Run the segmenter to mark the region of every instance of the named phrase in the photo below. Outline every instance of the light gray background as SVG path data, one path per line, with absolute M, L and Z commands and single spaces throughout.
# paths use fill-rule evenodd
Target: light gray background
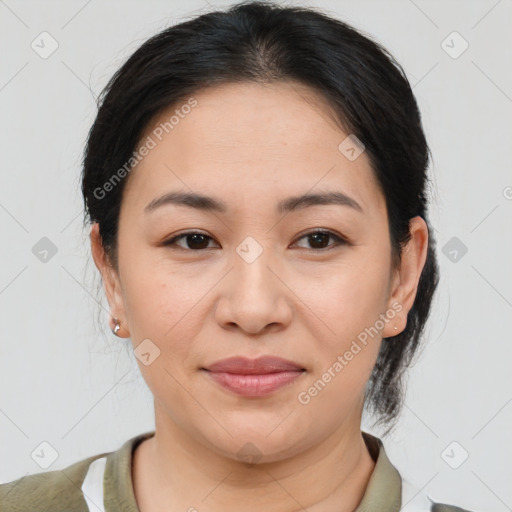
M 117 449 L 127 438 L 154 428 L 151 395 L 141 377 L 127 340 L 115 339 L 108 327 L 108 306 L 102 292 L 97 296 L 98 275 L 90 256 L 88 231 L 82 231 L 82 207 L 79 178 L 81 154 L 88 130 L 95 116 L 95 97 L 113 73 L 144 40 L 166 26 L 210 9 L 204 1 L 32 1 L 0 0 L 0 38 L 3 56 L 0 71 L 1 144 L 0 220 L 1 232 L 0 299 L 1 320 L 0 483 L 43 470 L 30 454 L 52 451 L 39 445 L 46 440 L 59 454 L 48 470 L 59 469 L 90 455 Z M 407 399 L 398 430 L 384 441 L 390 458 L 403 476 L 437 500 L 480 511 L 512 511 L 512 370 L 512 265 L 512 122 L 512 6 L 510 1 L 303 1 L 299 4 L 321 7 L 370 34 L 389 48 L 408 73 L 421 109 L 434 160 L 430 173 L 434 182 L 431 218 L 437 239 L 442 278 L 428 330 L 428 346 L 410 372 Z M 58 42 L 58 49 L 44 60 L 30 45 L 45 30 Z M 50 238 L 58 252 L 44 263 L 31 250 L 42 237 Z M 467 252 L 448 255 L 453 236 L 467 247 Z M 102 299 L 100 324 L 96 321 L 99 295 Z M 470 45 L 467 50 L 455 59 L 465 43 L 454 30 Z M 465 454 L 470 456 L 456 469 L 452 469 Z M 221 8 L 231 2 L 217 2 L 210 5 Z

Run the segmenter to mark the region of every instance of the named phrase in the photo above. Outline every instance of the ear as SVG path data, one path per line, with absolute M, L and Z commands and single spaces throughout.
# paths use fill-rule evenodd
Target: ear
M 399 312 L 395 315 L 394 319 L 389 321 L 383 330 L 382 334 L 383 338 L 395 336 L 400 333 L 405 329 L 407 321 L 407 315 L 413 305 L 417 292 L 419 280 L 426 261 L 428 246 L 428 228 L 424 220 L 419 215 L 410 220 L 409 227 L 411 238 L 402 251 L 400 268 L 396 270 L 391 287 L 392 292 L 389 298 L 387 307 Z M 398 329 L 394 329 L 395 325 Z
M 96 221 L 92 226 L 90 234 L 91 246 L 92 255 L 96 266 L 101 274 L 106 295 L 110 308 L 110 324 L 111 330 L 114 326 L 113 318 L 117 318 L 121 324 L 121 328 L 117 335 L 121 337 L 128 337 L 127 322 L 119 277 L 117 272 L 114 268 L 109 260 L 105 251 L 99 230 L 99 225 Z

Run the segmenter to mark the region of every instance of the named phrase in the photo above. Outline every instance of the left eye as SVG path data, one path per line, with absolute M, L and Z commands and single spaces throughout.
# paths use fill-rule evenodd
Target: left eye
M 213 238 L 208 235 L 198 232 L 185 232 L 170 239 L 162 243 L 165 246 L 173 246 L 175 245 L 183 249 L 188 249 L 196 251 L 207 249 L 209 240 L 213 240 Z M 348 244 L 346 240 L 332 232 L 323 230 L 318 230 L 305 234 L 297 240 L 300 240 L 308 238 L 313 245 L 310 249 L 315 250 L 320 250 L 325 249 L 324 244 L 331 238 L 335 240 L 335 242 L 326 246 L 327 247 L 333 247 Z M 187 247 L 184 247 L 176 243 L 182 239 L 187 239 Z
M 349 243 L 345 239 L 329 231 L 313 231 L 302 236 L 299 240 L 304 238 L 308 238 L 313 245 L 312 250 L 320 250 L 325 247 L 318 247 L 318 245 L 322 246 L 330 237 L 336 241 L 332 244 L 329 244 L 331 248 Z

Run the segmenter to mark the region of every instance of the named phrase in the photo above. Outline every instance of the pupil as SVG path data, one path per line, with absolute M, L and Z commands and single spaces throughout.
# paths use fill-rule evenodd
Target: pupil
M 310 237 L 314 240 L 319 241 L 318 239 L 320 238 L 320 245 L 322 245 L 322 239 L 323 237 L 325 243 L 325 238 L 328 238 L 329 236 L 328 234 L 322 233 L 314 233 L 316 234 L 311 234 Z M 315 246 L 315 242 L 314 241 L 312 245 L 314 248 L 318 248 L 316 247 Z
M 189 248 L 205 248 L 203 247 L 202 247 L 200 242 L 201 242 L 200 238 L 203 237 L 203 245 L 206 238 L 205 235 L 199 234 L 191 234 L 193 235 L 189 235 L 189 241 L 191 237 L 194 240 L 191 245 L 189 242 Z M 199 247 L 195 246 L 194 245 L 194 241 L 198 242 L 198 237 L 199 239 Z

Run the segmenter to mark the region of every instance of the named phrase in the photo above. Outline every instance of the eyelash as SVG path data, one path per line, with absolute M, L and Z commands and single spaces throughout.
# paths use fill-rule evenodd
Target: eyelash
M 350 244 L 346 239 L 328 230 L 316 230 L 303 234 L 298 240 L 317 234 L 329 235 L 336 242 L 326 248 L 318 249 L 313 248 L 308 250 L 315 251 L 325 252 L 337 247 Z M 212 240 L 212 237 L 201 232 L 189 231 L 190 232 L 185 232 L 164 241 L 162 245 L 167 247 L 176 246 L 176 242 L 181 239 L 194 234 L 201 235 Z M 177 247 L 186 251 L 198 252 L 207 250 L 209 248 L 201 249 L 191 249 L 178 246 Z

